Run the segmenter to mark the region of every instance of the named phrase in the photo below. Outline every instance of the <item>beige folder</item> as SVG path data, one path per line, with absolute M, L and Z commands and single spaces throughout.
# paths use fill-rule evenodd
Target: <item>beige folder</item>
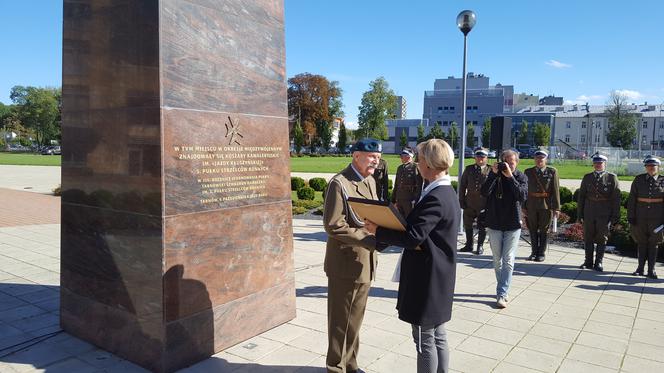
M 349 197 L 348 202 L 355 214 L 362 220 L 367 219 L 382 227 L 400 231 L 406 231 L 406 221 L 392 203 L 385 201 L 379 201 L 361 198 Z

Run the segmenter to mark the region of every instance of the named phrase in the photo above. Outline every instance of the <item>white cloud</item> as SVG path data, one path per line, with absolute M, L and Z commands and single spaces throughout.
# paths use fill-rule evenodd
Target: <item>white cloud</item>
M 642 99 L 646 96 L 637 91 L 624 89 L 622 90 L 616 90 L 615 92 L 626 97 L 629 100 L 634 100 L 634 101 Z
M 570 64 L 565 63 L 555 60 L 551 59 L 551 60 L 545 62 L 546 65 L 559 69 L 570 68 L 573 66 Z
M 592 104 L 599 104 L 604 98 L 604 96 L 598 95 L 586 95 L 584 94 L 579 96 L 572 100 L 569 99 L 564 101 L 564 104 L 568 105 L 579 104 L 577 105 L 582 105 L 587 103 Z

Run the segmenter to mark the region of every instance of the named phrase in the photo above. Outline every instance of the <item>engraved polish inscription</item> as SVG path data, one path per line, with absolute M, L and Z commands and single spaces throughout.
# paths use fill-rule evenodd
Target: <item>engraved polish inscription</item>
M 177 160 L 183 162 L 189 162 L 192 175 L 196 180 L 201 189 L 200 204 L 222 203 L 229 201 L 248 200 L 267 197 L 268 182 L 270 177 L 270 168 L 266 161 L 280 157 L 282 148 L 269 146 L 183 145 L 172 146 Z

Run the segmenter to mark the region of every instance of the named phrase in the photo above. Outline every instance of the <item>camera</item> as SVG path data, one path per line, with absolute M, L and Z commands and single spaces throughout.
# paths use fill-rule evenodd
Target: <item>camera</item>
M 507 170 L 508 166 L 506 162 L 499 162 L 497 165 L 498 170 L 502 172 Z

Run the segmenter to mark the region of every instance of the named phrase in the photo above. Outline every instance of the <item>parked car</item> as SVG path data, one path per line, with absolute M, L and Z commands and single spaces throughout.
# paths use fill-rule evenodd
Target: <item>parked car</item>
M 587 156 L 586 152 L 578 150 L 572 149 L 568 149 L 564 154 L 564 158 L 569 159 L 575 159 L 582 160 L 587 158 Z
M 466 147 L 464 151 L 464 158 L 473 158 L 474 156 L 474 152 L 472 148 L 468 147 Z M 459 158 L 458 157 L 458 149 L 455 149 L 454 152 L 455 157 Z
M 9 144 L 8 146 L 8 150 L 11 152 L 26 152 L 30 150 L 29 148 L 20 144 Z
M 497 154 L 495 150 L 489 150 L 488 153 L 488 158 L 496 158 Z
M 42 156 L 43 155 L 61 155 L 61 147 L 59 146 L 49 146 L 45 148 L 41 151 Z
M 519 157 L 522 158 L 533 158 L 535 151 L 537 151 L 537 148 L 529 144 L 517 144 L 517 149 L 519 153 Z

